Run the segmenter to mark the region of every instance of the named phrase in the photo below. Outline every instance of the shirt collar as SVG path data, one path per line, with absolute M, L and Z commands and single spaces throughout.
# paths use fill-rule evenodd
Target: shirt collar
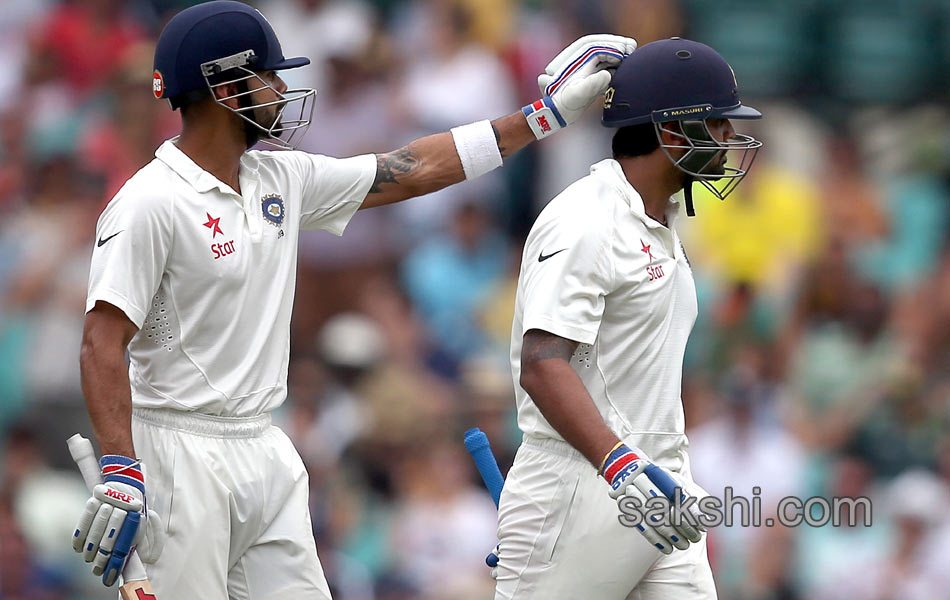
M 179 138 L 177 136 L 164 142 L 155 152 L 155 156 L 191 185 L 199 193 L 205 193 L 217 189 L 223 193 L 237 195 L 233 189 L 199 166 L 174 144 Z M 244 153 L 241 158 L 241 172 L 257 172 L 257 159 L 248 153 Z
M 627 179 L 619 162 L 613 159 L 605 159 L 591 166 L 591 174 L 606 179 L 620 194 L 623 199 L 630 206 L 631 212 L 640 218 L 649 226 L 663 226 L 646 214 L 644 205 L 640 195 Z M 668 202 L 666 208 L 667 226 L 672 228 L 673 222 L 679 215 L 680 209 L 678 201 L 671 197 Z

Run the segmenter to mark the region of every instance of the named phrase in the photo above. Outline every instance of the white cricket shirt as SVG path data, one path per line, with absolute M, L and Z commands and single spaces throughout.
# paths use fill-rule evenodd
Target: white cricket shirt
M 339 159 L 293 151 L 245 152 L 239 166 L 240 195 L 197 165 L 169 139 L 156 151 L 156 158 L 138 172 L 120 189 L 99 218 L 90 273 L 86 312 L 101 300 L 119 307 L 139 329 L 129 345 L 132 400 L 135 407 L 168 408 L 226 416 L 252 416 L 274 409 L 285 400 L 289 349 L 289 331 L 295 284 L 299 229 L 324 229 L 339 236 L 362 202 L 376 175 L 375 155 Z
M 619 163 L 609 158 L 592 166 L 590 174 L 568 187 L 545 207 L 531 229 L 523 253 L 512 332 L 511 357 L 520 429 L 530 435 L 563 439 L 547 421 L 519 383 L 523 333 L 538 328 L 580 343 L 570 363 L 582 380 L 607 425 L 620 437 L 630 439 L 659 465 L 678 470 L 685 458 L 684 414 L 681 399 L 682 364 L 687 340 L 698 313 L 695 288 L 689 263 L 676 232 L 647 217 L 640 196 L 628 182 Z M 679 207 L 672 199 L 666 212 L 671 226 Z

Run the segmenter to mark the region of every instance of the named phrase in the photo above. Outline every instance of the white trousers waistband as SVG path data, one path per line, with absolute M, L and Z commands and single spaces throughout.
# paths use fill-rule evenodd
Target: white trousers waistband
M 223 417 L 169 409 L 133 408 L 132 415 L 133 419 L 149 425 L 211 437 L 234 438 L 250 438 L 259 436 L 271 426 L 271 416 L 267 413 L 258 416 L 248 417 Z

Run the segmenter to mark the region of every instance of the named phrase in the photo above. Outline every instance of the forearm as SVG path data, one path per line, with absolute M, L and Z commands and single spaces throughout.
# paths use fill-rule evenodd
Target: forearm
M 80 359 L 82 388 L 93 429 L 102 454 L 116 454 L 129 457 L 135 457 L 131 433 L 131 394 L 124 352 L 120 349 L 108 349 L 98 348 L 96 344 L 84 341 Z
M 595 467 L 600 468 L 604 458 L 616 445 L 619 440 L 605 423 L 583 382 L 571 366 L 570 361 L 578 343 L 541 329 L 531 329 L 525 333 L 522 344 L 520 384 L 532 399 L 545 418 L 565 440 L 586 457 Z
M 446 132 L 428 136 L 415 140 L 406 146 L 390 153 L 377 155 L 377 171 L 376 178 L 361 208 L 371 208 L 434 192 L 465 180 L 466 176 L 453 134 Z M 533 141 L 535 137 L 520 111 L 490 122 L 499 154 L 503 157 L 509 156 Z
M 580 378 L 565 360 L 545 360 L 535 365 L 526 376 L 522 375 L 522 385 L 545 418 L 564 439 L 585 456 L 592 465 L 599 468 L 606 454 L 615 446 L 619 439 L 607 426 Z

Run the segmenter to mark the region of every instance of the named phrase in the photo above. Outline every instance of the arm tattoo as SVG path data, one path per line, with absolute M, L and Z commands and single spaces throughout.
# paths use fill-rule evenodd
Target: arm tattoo
M 415 156 L 410 148 L 407 146 L 386 154 L 377 155 L 377 172 L 369 193 L 381 193 L 381 184 L 388 183 L 399 184 L 399 178 L 415 171 L 422 165 L 421 161 Z
M 499 152 L 504 158 L 506 155 L 506 150 L 501 144 L 501 137 L 500 133 L 494 123 L 495 122 L 490 122 L 499 151 Z
M 558 358 L 569 362 L 579 342 L 573 341 L 539 329 L 532 329 L 524 334 L 521 356 L 521 363 L 522 369 L 526 366 L 545 359 Z

